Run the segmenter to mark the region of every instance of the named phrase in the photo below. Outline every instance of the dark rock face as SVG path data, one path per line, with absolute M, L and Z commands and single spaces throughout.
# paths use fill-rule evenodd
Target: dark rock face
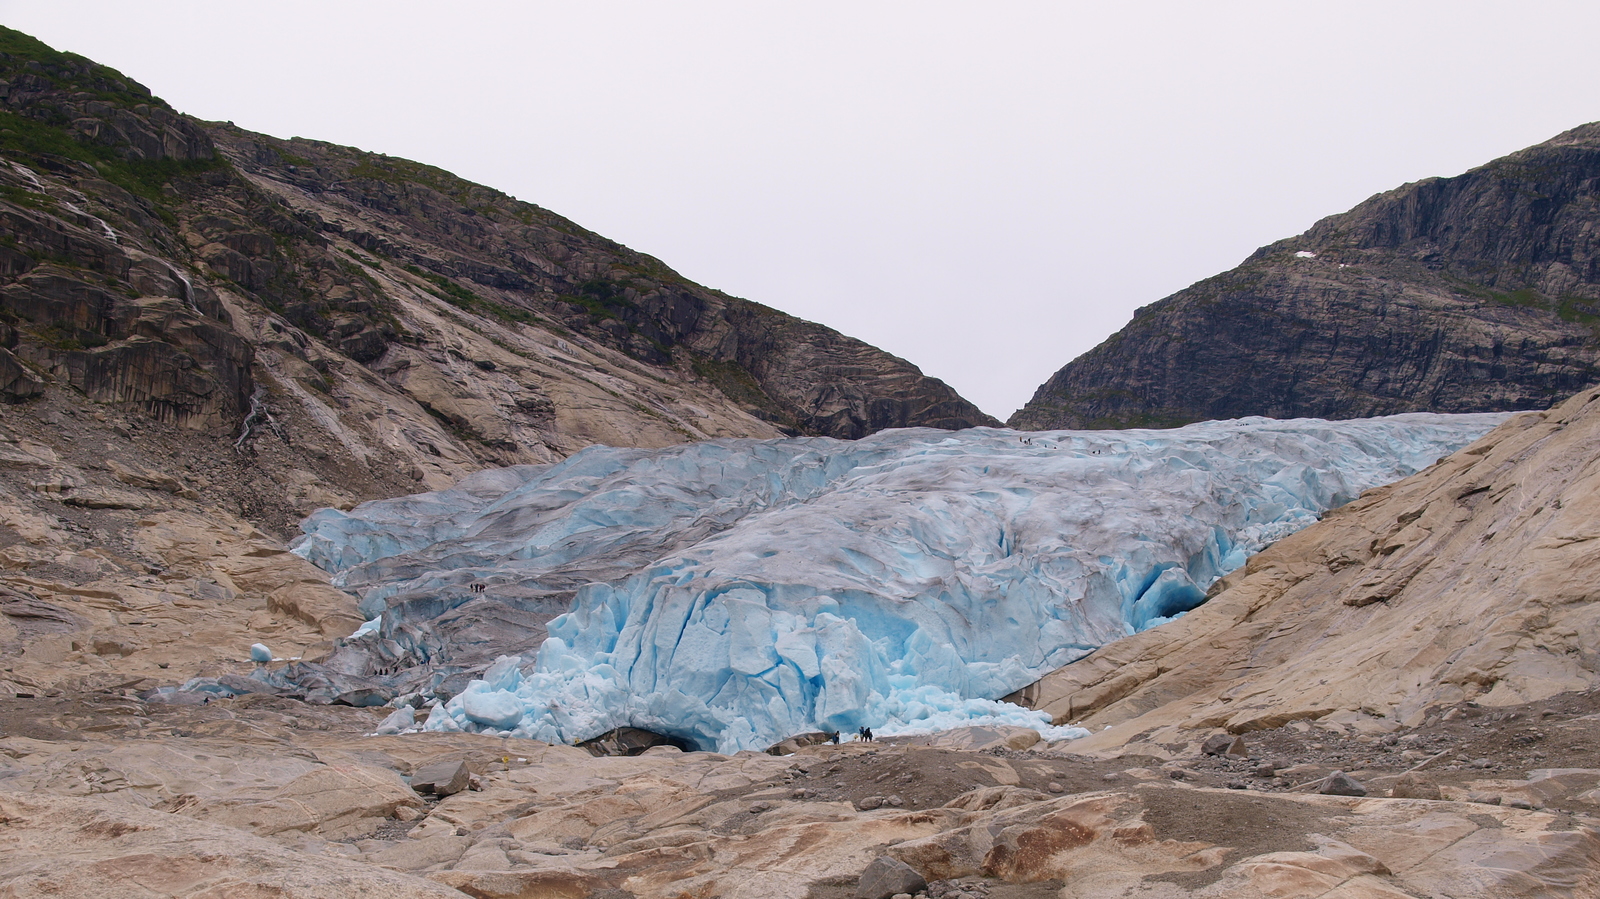
M 0 400 L 7 402 L 20 402 L 42 395 L 45 382 L 6 349 L 0 348 Z
M 180 297 L 142 295 L 137 282 L 128 278 L 137 268 L 124 250 L 109 241 L 98 260 L 104 273 L 97 279 L 65 257 L 64 262 L 40 262 L 0 289 L 0 314 L 12 318 L 15 349 L 9 365 L 0 359 L 0 381 L 7 398 L 20 399 L 41 394 L 45 383 L 38 373 L 52 374 L 94 400 L 137 407 L 155 419 L 207 431 L 224 432 L 232 429 L 253 387 L 251 346 L 231 331 L 227 314 L 213 302 L 210 317 L 192 299 L 186 304 Z M 37 231 L 19 230 L 10 232 L 18 247 L 38 251 Z M 124 285 L 120 291 L 95 283 L 95 279 Z
M 1349 212 L 1323 220 L 1302 235 L 1263 248 L 1240 266 L 1140 310 L 1128 326 L 1054 375 L 1008 423 L 1020 428 L 1173 426 L 1199 420 L 1247 416 L 1348 418 L 1412 411 L 1463 412 L 1543 408 L 1600 378 L 1600 126 L 1592 123 L 1454 178 L 1430 179 L 1375 196 Z
M 438 449 L 435 455 L 472 455 L 479 464 L 547 461 L 596 439 L 617 440 L 617 423 L 563 435 L 558 403 L 538 392 L 508 389 L 501 365 L 479 355 L 465 389 L 460 375 L 405 372 L 418 356 L 466 361 L 462 339 L 424 332 L 444 315 L 470 314 L 550 343 L 572 336 L 660 384 L 687 383 L 725 398 L 750 433 L 796 432 L 856 438 L 883 428 L 916 425 L 957 428 L 996 422 L 905 361 L 823 327 L 692 284 L 657 261 L 600 237 L 552 213 L 424 165 L 311 141 L 284 141 L 182 116 L 122 74 L 0 28 L 0 325 L 5 328 L 0 368 L 0 398 L 13 403 L 37 396 L 52 383 L 191 429 L 221 435 L 239 431 L 260 383 L 267 403 L 295 401 L 327 420 L 313 394 L 336 395 L 347 382 L 368 395 L 375 380 L 402 394 L 421 383 L 415 402 L 466 446 Z M 648 441 L 702 436 L 676 422 L 658 426 Z M 639 414 L 664 420 L 658 403 L 634 402 Z M 468 336 L 504 348 L 502 335 Z M 487 411 L 502 420 L 489 425 L 472 417 Z M 255 358 L 264 344 L 275 350 L 272 361 Z M 592 389 L 622 395 L 614 381 Z M 330 408 L 351 408 L 342 393 Z
M 205 286 L 190 288 L 173 264 L 153 254 L 170 250 L 175 241 L 162 220 L 177 218 L 161 201 L 160 184 L 177 176 L 217 171 L 222 163 L 205 131 L 118 73 L 69 54 L 58 53 L 13 31 L 0 34 L 0 154 L 0 233 L 6 244 L 0 258 L 0 311 L 10 351 L 0 362 L 0 392 L 13 401 L 41 396 L 52 377 L 96 401 L 135 407 L 158 420 L 218 434 L 232 429 L 253 388 L 251 346 L 232 332 L 229 315 Z M 119 221 L 119 232 L 90 206 Z
M 379 264 L 390 260 L 458 308 L 575 332 L 616 348 L 644 363 L 701 378 L 752 414 L 794 432 L 852 438 L 890 427 L 927 426 L 955 429 L 998 423 L 912 364 L 825 327 L 691 283 L 657 260 L 597 236 L 543 209 L 415 163 L 304 140 L 284 141 L 214 125 L 210 134 L 237 169 L 321 234 L 336 235 L 371 252 Z M 398 335 L 383 328 L 381 296 L 362 296 L 360 302 L 342 304 L 342 317 L 329 319 L 327 311 L 293 307 L 286 317 L 312 333 L 334 330 L 344 351 L 364 363 L 378 359 Z M 247 275 L 248 251 L 235 227 L 211 222 L 212 232 L 233 237 L 204 258 L 236 280 Z
M 58 52 L 21 33 L 7 29 L 0 36 L 0 53 L 5 57 L 0 88 L 0 102 L 15 114 L 64 130 L 90 148 L 94 157 L 135 162 L 189 162 L 210 160 L 215 156 L 213 146 L 195 121 L 177 113 L 142 86 L 113 70 L 73 54 Z M 38 130 L 29 128 L 19 138 L 39 142 Z

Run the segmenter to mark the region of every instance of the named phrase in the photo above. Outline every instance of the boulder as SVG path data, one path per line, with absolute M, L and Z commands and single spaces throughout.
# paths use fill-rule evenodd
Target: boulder
M 416 725 L 415 709 L 409 705 L 404 705 L 384 719 L 373 732 L 378 735 L 393 735 L 398 734 Z
M 1365 787 L 1341 771 L 1334 771 L 1320 782 L 1316 789 L 1317 793 L 1327 795 L 1360 797 L 1368 795 Z
M 925 878 L 909 865 L 893 858 L 880 856 L 867 866 L 860 878 L 854 895 L 855 899 L 887 899 L 897 894 L 914 894 L 925 889 L 927 885 Z
M 412 777 L 411 784 L 413 790 L 420 794 L 431 794 L 442 798 L 467 790 L 470 784 L 471 774 L 464 760 L 434 762 L 420 767 Z
M 1248 758 L 1249 752 L 1242 737 L 1221 733 L 1207 738 L 1201 746 L 1203 754 L 1210 756 L 1228 756 L 1242 758 Z

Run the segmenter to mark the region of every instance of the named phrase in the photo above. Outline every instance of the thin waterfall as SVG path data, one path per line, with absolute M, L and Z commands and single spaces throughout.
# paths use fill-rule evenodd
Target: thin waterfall
M 200 309 L 194 299 L 194 291 L 191 279 L 181 270 L 165 260 L 161 260 L 171 273 L 181 284 L 183 288 L 183 298 L 187 306 L 196 314 L 204 318 L 204 314 Z
M 234 445 L 235 450 L 242 452 L 245 444 L 252 434 L 256 423 L 260 421 L 275 433 L 279 433 L 277 424 L 272 417 L 264 399 L 266 395 L 266 388 L 258 383 L 250 399 L 250 408 L 242 423 L 240 433 Z
M 9 165 L 14 172 L 28 182 L 34 191 L 57 200 L 62 207 L 76 215 L 93 222 L 99 227 L 102 236 L 114 243 L 120 244 L 120 237 L 104 220 L 72 202 L 55 198 L 50 194 L 45 185 L 33 170 L 17 162 L 10 162 Z M 81 192 L 69 190 L 79 203 L 88 203 L 87 199 Z
M 104 237 L 114 243 L 120 244 L 120 236 L 103 219 L 86 211 L 73 203 L 62 201 L 64 207 L 78 215 L 86 218 L 98 225 Z M 69 191 L 76 197 L 79 202 L 88 203 L 87 199 L 82 193 L 75 191 Z
M 11 162 L 10 166 L 17 174 L 26 180 L 32 185 L 36 192 L 47 194 L 45 187 L 36 174 L 30 168 L 15 162 Z

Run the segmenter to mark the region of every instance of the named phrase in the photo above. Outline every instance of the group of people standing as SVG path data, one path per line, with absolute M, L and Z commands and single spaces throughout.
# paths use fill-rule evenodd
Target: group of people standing
M 874 736 L 872 731 L 869 727 L 863 726 L 858 729 L 857 735 L 857 741 L 866 742 L 870 742 L 874 741 Z M 840 743 L 840 732 L 836 731 L 831 731 L 826 733 L 830 742 L 836 745 Z

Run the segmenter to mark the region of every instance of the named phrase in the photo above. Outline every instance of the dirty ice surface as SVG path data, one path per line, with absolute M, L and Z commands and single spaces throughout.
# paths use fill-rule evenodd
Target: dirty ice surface
M 1368 489 L 1417 471 L 1479 437 L 1506 416 L 1410 414 L 1352 421 L 1242 419 L 1163 430 L 1056 432 L 893 430 L 852 442 L 823 438 L 713 441 L 657 450 L 591 447 L 558 464 L 484 471 L 448 490 L 314 513 L 296 550 L 360 594 L 367 615 L 388 611 L 387 597 L 462 588 L 534 594 L 566 585 L 577 591 L 570 612 L 552 621 L 544 644 L 503 660 L 428 717 L 427 730 L 501 731 L 552 742 L 576 742 L 628 724 L 726 752 L 763 747 L 798 731 L 873 729 L 883 735 L 986 723 L 1024 724 L 1062 738 L 1042 715 L 994 700 L 1116 638 L 1157 624 L 1200 604 L 1207 586 L 1258 550 Z

